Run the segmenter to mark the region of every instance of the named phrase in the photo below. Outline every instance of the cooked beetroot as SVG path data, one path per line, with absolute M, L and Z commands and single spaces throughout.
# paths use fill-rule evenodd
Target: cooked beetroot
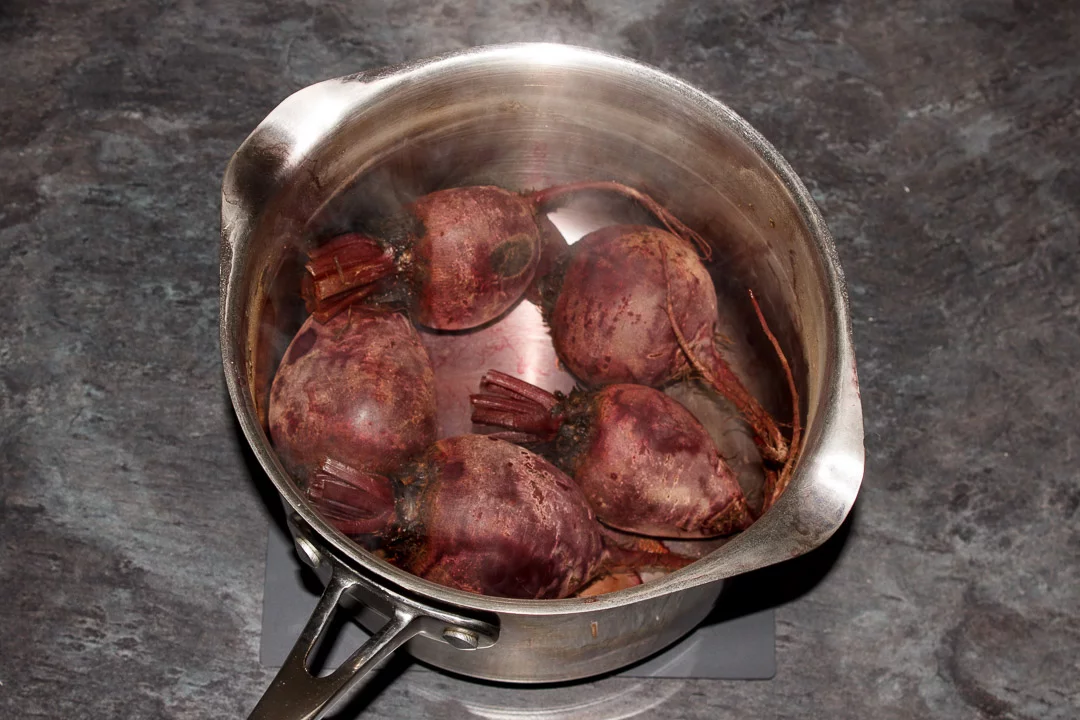
M 640 545 L 615 537 L 597 522 L 580 489 L 569 477 L 542 457 L 506 441 L 489 436 L 465 435 L 437 441 L 420 459 L 389 476 L 361 471 L 327 462 L 308 486 L 308 496 L 329 522 L 369 547 L 376 546 L 389 561 L 423 578 L 457 589 L 503 597 L 546 599 L 567 597 L 603 573 L 630 574 L 638 569 L 675 570 L 693 561 L 669 552 L 657 543 Z
M 540 252 L 540 236 L 535 206 L 520 195 L 493 187 L 471 187 L 439 191 L 420 198 L 413 206 L 413 212 L 425 230 L 414 245 L 414 262 L 419 281 L 416 286 L 416 319 L 420 324 L 439 329 L 465 329 L 480 325 L 499 316 L 521 298 L 533 279 Z
M 389 560 L 418 576 L 450 587 L 495 596 L 538 599 L 567 597 L 600 572 L 605 557 L 601 529 L 577 485 L 543 457 L 505 441 L 481 435 L 464 435 L 437 441 L 419 460 L 389 477 L 338 466 L 326 467 L 309 490 L 309 496 L 330 522 L 349 535 L 380 533 Z
M 308 317 L 286 351 L 272 384 L 269 406 L 270 435 L 285 466 L 300 478 L 307 478 L 330 461 L 352 469 L 386 473 L 425 450 L 435 440 L 436 426 L 434 375 L 431 363 L 413 325 L 401 314 L 352 307 L 323 324 Z
M 637 383 L 657 387 L 696 374 L 733 403 L 752 427 L 767 459 L 781 463 L 789 459 L 788 443 L 774 419 L 748 391 L 716 347 L 717 301 L 713 282 L 691 243 L 675 235 L 652 226 L 616 225 L 593 231 L 571 247 L 556 271 L 547 275 L 544 285 L 544 310 L 556 351 L 569 370 L 588 384 Z
M 404 294 L 416 322 L 442 331 L 474 328 L 501 316 L 529 290 L 542 255 L 542 245 L 558 245 L 561 236 L 542 214 L 575 193 L 593 190 L 619 193 L 640 202 L 674 231 L 700 242 L 700 238 L 644 193 L 616 183 L 592 182 L 558 186 L 527 194 L 514 193 L 494 186 L 471 186 L 441 190 L 420 197 L 388 226 L 395 228 L 379 238 L 361 234 L 340 235 L 310 253 L 303 291 L 310 311 L 321 321 L 335 315 L 346 304 L 375 293 Z M 397 278 L 388 292 L 385 281 Z
M 425 455 L 412 474 L 413 482 L 408 486 L 409 502 L 399 508 L 399 520 L 406 537 L 398 552 L 403 567 L 425 579 L 472 592 L 515 598 L 560 598 L 570 595 L 598 572 L 604 557 L 599 527 L 579 488 L 562 472 L 540 456 L 505 441 L 477 435 L 466 435 L 439 441 Z
M 754 521 L 734 474 L 721 457 L 704 427 L 680 404 L 660 391 L 638 384 L 615 384 L 594 392 L 575 390 L 570 395 L 554 394 L 503 373 L 492 371 L 484 378 L 480 394 L 472 396 L 474 423 L 503 427 L 511 431 L 500 436 L 520 442 L 554 442 L 559 465 L 578 482 L 600 521 L 622 531 L 667 538 L 706 538 L 729 534 L 746 528 Z
M 437 329 L 454 330 L 473 328 L 496 318 L 521 298 L 533 279 L 540 253 L 540 236 L 535 205 L 523 196 L 488 185 L 440 190 L 418 198 L 394 224 L 397 229 L 381 239 L 359 234 L 342 235 L 310 253 L 305 293 L 309 310 L 321 320 L 334 316 L 343 300 L 349 302 L 384 289 L 382 281 L 396 275 L 396 290 L 403 291 L 414 318 L 420 324 Z

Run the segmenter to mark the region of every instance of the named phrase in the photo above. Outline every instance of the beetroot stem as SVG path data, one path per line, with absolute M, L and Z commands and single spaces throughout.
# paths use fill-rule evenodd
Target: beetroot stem
M 531 401 L 542 406 L 545 410 L 550 410 L 556 406 L 558 401 L 555 395 L 532 384 L 496 370 L 491 370 L 482 378 L 481 387 L 484 391 L 490 388 L 499 388 L 504 390 L 516 397 Z
M 304 295 L 309 312 L 313 315 L 318 322 L 324 324 L 337 315 L 374 292 L 374 286 L 368 286 L 343 293 L 339 296 L 331 297 L 328 301 L 321 303 L 313 299 L 308 293 Z
M 477 410 L 492 410 L 512 413 L 519 412 L 535 412 L 535 403 L 492 393 L 483 393 L 470 396 L 473 407 Z
M 497 371 L 489 371 L 480 382 L 481 392 L 470 396 L 470 401 L 473 407 L 472 423 L 506 428 L 514 432 L 506 433 L 496 433 L 496 437 L 512 441 L 525 442 L 547 441 L 553 439 L 562 423 L 562 418 L 554 415 L 552 411 L 559 402 L 555 395 L 529 383 Z
M 374 283 L 392 274 L 396 267 L 393 249 L 383 246 L 374 239 L 358 234 L 347 234 L 334 239 L 309 253 L 309 260 L 305 267 L 308 273 L 304 283 L 303 289 L 309 312 L 315 315 L 320 322 L 325 322 L 356 300 L 362 299 L 374 290 Z
M 334 526 L 347 535 L 377 534 L 385 530 L 395 518 L 395 500 L 390 480 L 384 476 L 355 469 L 338 461 L 328 458 L 310 479 L 307 489 L 307 495 L 312 503 Z
M 672 233 L 696 245 L 704 259 L 711 259 L 713 249 L 698 233 L 686 225 L 662 205 L 650 196 L 632 187 L 612 181 L 585 181 L 554 186 L 537 191 L 529 195 L 538 208 L 542 209 L 558 201 L 567 195 L 580 191 L 609 191 L 633 199 L 654 215 Z

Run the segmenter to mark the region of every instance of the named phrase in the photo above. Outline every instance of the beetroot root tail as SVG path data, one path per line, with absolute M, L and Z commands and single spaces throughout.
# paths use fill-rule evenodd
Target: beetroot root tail
M 800 399 L 789 363 L 777 339 L 770 329 L 752 290 L 748 293 L 760 324 L 776 353 L 784 371 L 792 405 L 792 432 L 789 451 L 779 475 L 771 471 L 766 481 L 763 512 L 772 506 L 789 484 L 799 451 L 801 438 L 801 416 Z
M 667 291 L 665 300 L 667 317 L 680 348 L 690 364 L 701 377 L 721 395 L 730 401 L 753 429 L 763 453 L 767 459 L 777 462 L 784 462 L 790 450 L 780 430 L 775 421 L 746 388 L 717 349 L 712 345 L 708 364 L 702 361 L 693 350 L 682 331 L 675 314 L 671 299 L 667 252 L 664 246 L 660 244 L 661 258 Z
M 728 535 L 747 529 L 757 518 L 750 508 L 744 496 L 741 493 L 721 511 L 707 521 L 704 526 L 713 534 L 717 536 Z

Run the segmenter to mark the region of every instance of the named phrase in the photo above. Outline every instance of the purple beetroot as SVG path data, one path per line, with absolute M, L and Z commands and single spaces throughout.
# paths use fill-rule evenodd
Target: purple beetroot
M 604 574 L 619 575 L 619 587 L 629 587 L 635 568 L 677 569 L 693 561 L 659 547 L 626 545 L 625 541 L 608 545 L 607 531 L 597 521 L 580 488 L 560 470 L 539 455 L 500 439 L 482 435 L 464 435 L 437 441 L 417 461 L 388 476 L 327 465 L 309 486 L 308 495 L 319 510 L 344 533 L 355 536 L 375 536 L 389 561 L 418 576 L 449 587 L 494 596 L 533 599 L 567 598 Z M 618 589 L 611 582 L 600 587 Z
M 600 572 L 604 555 L 601 529 L 578 487 L 559 470 L 537 454 L 502 440 L 478 435 L 464 435 L 437 441 L 418 461 L 390 477 L 335 467 L 326 468 L 308 494 L 326 516 L 347 534 L 376 533 L 383 537 L 383 547 L 391 562 L 423 578 L 458 589 L 495 596 L 537 599 L 568 597 Z
M 755 432 L 765 459 L 784 464 L 792 453 L 778 424 L 745 387 L 716 347 L 717 301 L 713 282 L 691 243 L 673 234 L 649 226 L 613 225 L 592 232 L 573 245 L 554 272 L 547 275 L 543 291 L 545 315 L 557 354 L 571 371 L 587 384 L 636 383 L 656 387 L 696 374 L 733 403 Z M 798 424 L 798 400 L 789 376 L 789 387 L 793 394 L 793 430 Z M 778 353 L 780 347 L 762 322 Z M 781 352 L 781 363 L 789 370 Z
M 497 439 L 468 435 L 437 442 L 420 462 L 416 500 L 409 507 L 415 511 L 398 518 L 408 538 L 405 544 L 404 564 L 411 572 L 434 582 L 483 594 L 525 598 L 560 598 L 570 595 L 598 572 L 603 559 L 603 545 L 598 525 L 581 492 L 563 473 L 538 455 Z
M 338 236 L 310 253 L 303 291 L 310 311 L 322 322 L 355 300 L 376 294 L 398 299 L 402 294 L 415 320 L 422 325 L 439 330 L 461 330 L 480 326 L 500 316 L 529 291 L 538 267 L 545 257 L 543 249 L 561 239 L 543 214 L 574 193 L 589 191 L 614 192 L 637 200 L 674 231 L 700 242 L 700 238 L 647 195 L 621 184 L 606 182 L 588 182 L 553 187 L 531 193 L 517 193 L 491 186 L 471 186 L 440 190 L 418 198 L 392 225 L 398 229 L 381 238 L 356 233 Z
M 405 289 L 410 310 L 419 324 L 437 329 L 458 330 L 479 326 L 499 316 L 521 297 L 532 282 L 540 253 L 540 236 L 535 207 L 521 195 L 494 187 L 478 186 L 442 190 L 421 197 L 408 208 L 404 237 L 380 239 L 358 234 L 340 236 L 312 252 L 307 267 L 310 277 L 304 289 L 310 311 L 321 319 L 334 315 L 341 301 L 351 301 L 380 290 L 379 281 L 397 275 L 397 289 Z
M 269 408 L 269 431 L 283 464 L 298 477 L 307 478 L 327 464 L 384 474 L 419 454 L 434 441 L 436 430 L 434 372 L 427 354 L 413 325 L 401 314 L 362 308 L 352 308 L 322 324 L 309 317 L 291 342 L 278 369 L 271 388 Z
M 594 392 L 576 390 L 568 395 L 554 394 L 503 373 L 492 371 L 484 378 L 480 394 L 472 396 L 474 423 L 508 428 L 497 436 L 520 442 L 554 442 L 559 464 L 580 486 L 600 521 L 619 530 L 657 537 L 690 539 L 722 536 L 745 529 L 754 521 L 734 474 L 721 457 L 704 427 L 682 405 L 660 391 L 638 384 L 614 384 Z

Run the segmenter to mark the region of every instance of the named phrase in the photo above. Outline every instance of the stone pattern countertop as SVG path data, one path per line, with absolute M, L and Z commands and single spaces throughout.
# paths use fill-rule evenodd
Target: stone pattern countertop
M 0 716 L 28 718 L 220 718 L 245 716 L 273 676 L 257 663 L 266 524 L 275 511 L 276 496 L 252 466 L 226 397 L 217 344 L 219 192 L 224 165 L 249 131 L 286 95 L 318 80 L 469 46 L 517 40 L 553 40 L 606 49 L 662 67 L 726 101 L 771 139 L 805 179 L 833 229 L 850 286 L 866 421 L 867 477 L 852 519 L 834 541 L 805 559 L 742 579 L 748 594 L 778 606 L 778 675 L 770 682 L 608 679 L 568 688 L 512 689 L 467 682 L 397 659 L 351 709 L 371 718 L 461 717 L 463 697 L 488 712 L 566 709 L 547 717 L 744 718 L 1080 718 L 1080 440 L 1080 169 L 1080 4 L 1066 0 L 778 0 L 725 2 L 557 0 L 446 2 L 227 0 L 52 2 L 6 0 L 0 11 Z

